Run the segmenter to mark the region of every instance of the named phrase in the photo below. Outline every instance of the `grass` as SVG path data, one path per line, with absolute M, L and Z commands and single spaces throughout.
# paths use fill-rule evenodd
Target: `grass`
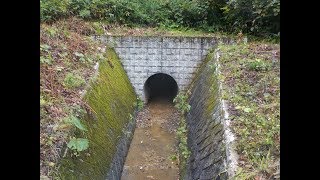
M 186 166 L 189 158 L 191 154 L 191 152 L 187 144 L 187 133 L 188 133 L 187 129 L 187 125 L 185 115 L 190 109 L 192 107 L 187 103 L 188 95 L 180 92 L 175 98 L 173 101 L 175 103 L 175 107 L 178 109 L 181 114 L 181 116 L 178 129 L 177 128 L 176 136 L 178 140 L 179 144 L 178 145 L 178 158 L 175 156 L 171 156 L 171 159 L 178 159 L 180 174 L 180 179 L 184 179 L 186 175 Z
M 85 80 L 79 75 L 72 73 L 68 73 L 64 79 L 63 84 L 66 88 L 76 88 L 80 87 L 85 84 Z
M 239 169 L 235 178 L 238 179 L 259 179 L 280 178 L 279 170 L 280 154 L 280 52 L 279 45 L 275 44 L 256 43 L 228 45 L 220 45 L 219 48 L 221 55 L 220 61 L 221 65 L 221 74 L 219 78 L 223 85 L 222 96 L 228 102 L 228 106 L 232 120 L 231 125 L 232 131 L 237 135 L 236 145 L 236 149 L 239 155 Z
M 132 26 L 120 25 L 115 23 L 111 24 L 107 22 L 99 21 L 100 22 L 94 21 L 89 22 L 97 34 L 97 35 L 101 35 L 124 36 L 171 36 L 176 37 L 174 36 L 193 37 L 210 37 L 227 38 L 231 38 L 240 41 L 246 36 L 249 42 L 255 42 L 276 43 L 280 43 L 280 37 L 276 36 L 267 38 L 258 37 L 250 35 L 239 33 L 238 34 L 234 33 L 224 32 L 220 31 L 210 32 L 203 30 L 191 28 L 180 27 L 180 28 L 158 27 L 152 27 Z
M 267 38 L 258 37 L 250 35 L 245 35 L 241 33 L 235 34 L 236 33 L 221 32 L 217 31 L 215 32 L 211 32 L 190 28 L 179 28 L 157 27 L 143 27 L 137 26 L 133 27 L 124 25 L 115 24 L 111 24 L 107 22 L 99 21 L 101 22 L 91 21 L 90 23 L 91 25 L 97 33 L 97 35 L 120 36 L 146 36 L 181 37 L 179 36 L 186 37 L 214 37 L 219 39 L 224 38 L 228 38 L 233 39 L 238 42 L 242 42 L 245 37 L 247 42 L 260 43 L 280 43 L 280 37 L 276 36 Z
M 97 50 L 102 45 L 100 45 L 86 37 L 88 35 L 96 33 L 93 27 L 88 23 L 78 19 L 71 18 L 66 20 L 60 21 L 50 24 L 42 23 L 40 27 L 40 120 L 40 174 L 43 179 L 51 179 L 54 172 L 57 168 L 58 160 L 63 156 L 62 151 L 64 144 L 68 143 L 70 132 L 77 127 L 68 125 L 65 121 L 66 118 L 71 117 L 80 118 L 84 113 L 83 107 L 84 103 L 80 98 L 85 89 L 85 85 L 94 73 L 93 65 L 100 60 L 97 56 L 103 54 Z
M 205 37 L 224 36 L 238 38 L 243 35 L 230 35 L 222 33 L 210 33 L 188 29 L 176 29 L 137 27 L 132 28 L 125 26 L 100 22 L 87 22 L 74 18 L 70 18 L 49 24 L 42 23 L 40 27 L 40 144 L 40 174 L 42 178 L 50 178 L 56 169 L 57 160 L 62 157 L 61 150 L 64 144 L 69 140 L 69 133 L 73 127 L 65 123 L 64 119 L 72 116 L 81 117 L 86 106 L 81 97 L 85 89 L 84 85 L 88 83 L 94 73 L 94 64 L 104 58 L 103 46 L 87 37 L 94 34 L 104 35 L 168 36 Z M 219 79 L 224 80 L 224 87 L 223 96 L 229 101 L 233 120 L 233 129 L 238 136 L 237 149 L 240 155 L 241 167 L 237 177 L 263 177 L 278 176 L 280 147 L 279 124 L 279 64 L 278 45 L 256 43 L 254 38 L 249 37 L 253 42 L 247 45 L 225 46 L 219 46 L 222 53 L 222 75 Z M 138 100 L 137 105 L 142 108 L 143 104 Z
M 72 168 L 72 163 L 77 164 L 75 171 L 86 167 L 87 163 L 81 163 L 71 157 L 74 161 L 65 160 L 69 163 L 63 165 L 62 161 L 73 153 L 88 162 L 98 164 L 95 168 L 93 177 L 97 177 L 105 172 L 99 169 L 107 167 L 116 147 L 117 140 L 121 135 L 123 126 L 129 120 L 128 113 L 132 113 L 134 102 L 136 99 L 133 89 L 129 82 L 115 52 L 104 45 L 94 41 L 89 38 L 90 35 L 101 33 L 102 30 L 97 23 L 88 22 L 74 18 L 64 19 L 50 24 L 42 23 L 40 29 L 40 120 L 40 175 L 42 179 L 54 179 L 55 177 L 62 176 L 71 177 L 66 173 L 61 175 L 61 167 Z M 98 129 L 92 130 L 92 126 L 98 126 L 87 123 L 86 112 L 90 112 L 91 121 L 102 123 L 106 115 L 108 120 L 113 120 L 103 124 L 99 124 Z M 106 140 L 103 132 L 114 133 L 115 137 L 109 136 L 110 140 Z M 99 61 L 99 76 L 96 76 L 94 65 Z M 141 108 L 144 104 L 139 101 L 135 104 Z M 88 157 L 82 155 L 88 155 L 94 148 L 95 152 Z M 66 143 L 71 151 L 64 151 Z

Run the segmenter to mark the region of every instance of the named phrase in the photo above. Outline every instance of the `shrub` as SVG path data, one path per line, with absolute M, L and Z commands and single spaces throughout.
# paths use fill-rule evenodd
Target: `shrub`
M 137 110 L 141 110 L 144 106 L 144 103 L 138 96 L 137 99 L 135 103 L 135 106 L 139 109 Z
M 67 143 L 67 147 L 71 149 L 72 151 L 73 149 L 73 154 L 78 157 L 80 152 L 88 149 L 89 147 L 89 143 L 88 139 L 82 138 L 78 138 L 72 137 L 68 144 Z
M 85 80 L 80 76 L 76 74 L 70 73 L 68 73 L 65 78 L 63 82 L 63 85 L 68 88 L 76 88 L 80 87 L 85 84 Z
M 178 108 L 178 109 L 183 115 L 190 110 L 191 106 L 189 105 L 187 101 L 188 97 L 187 95 L 183 93 L 179 93 L 175 98 L 173 101 L 175 103 L 175 107 Z
M 62 17 L 69 15 L 68 9 L 70 2 L 70 0 L 40 0 L 40 17 L 41 21 L 50 21 L 55 20 Z
M 271 64 L 264 61 L 260 59 L 256 59 L 255 61 L 249 61 L 247 64 L 247 65 L 249 69 L 249 70 L 260 71 L 266 71 L 270 69 L 271 68 Z
M 280 32 L 280 0 L 267 0 L 263 1 L 259 0 L 235 0 L 233 1 L 228 1 L 227 5 L 223 8 L 225 16 L 226 21 L 230 31 L 240 31 L 248 33 L 259 34 L 265 34 L 276 33 Z
M 139 25 L 140 26 L 163 26 L 169 28 L 195 28 L 207 31 L 212 31 L 223 30 L 231 32 L 237 32 L 250 33 L 256 35 L 265 35 L 269 36 L 279 33 L 280 29 L 280 0 L 230 0 L 228 1 L 222 0 L 135 0 L 48 0 L 40 0 L 41 8 L 41 22 L 51 21 L 68 16 L 76 16 L 84 19 L 103 20 L 113 23 L 125 24 L 131 26 Z

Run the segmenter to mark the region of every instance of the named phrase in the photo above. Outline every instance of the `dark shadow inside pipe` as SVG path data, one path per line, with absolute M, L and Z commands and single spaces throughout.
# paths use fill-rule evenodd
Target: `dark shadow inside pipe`
M 148 78 L 144 85 L 144 89 L 145 97 L 147 103 L 154 101 L 161 100 L 165 100 L 169 102 L 172 102 L 178 92 L 178 86 L 174 78 L 169 75 L 162 73 L 158 73 L 153 75 Z

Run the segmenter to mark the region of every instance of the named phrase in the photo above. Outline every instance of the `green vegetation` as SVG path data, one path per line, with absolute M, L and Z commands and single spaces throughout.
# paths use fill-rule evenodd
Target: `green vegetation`
M 52 178 L 57 170 L 60 158 L 65 156 L 65 144 L 68 144 L 71 149 L 70 154 L 74 153 L 78 155 L 85 154 L 85 150 L 92 143 L 83 141 L 75 141 L 85 137 L 87 128 L 84 124 L 83 120 L 86 110 L 86 104 L 82 101 L 81 96 L 85 89 L 85 85 L 91 78 L 94 73 L 93 64 L 103 59 L 102 52 L 98 51 L 100 45 L 85 36 L 86 34 L 95 33 L 92 27 L 87 23 L 78 19 L 71 18 L 64 21 L 58 21 L 50 25 L 43 23 L 41 24 L 40 41 L 40 134 L 40 173 L 42 178 Z M 80 53 L 85 57 L 97 57 L 89 61 L 81 61 L 78 57 Z
M 213 51 L 209 52 L 189 86 L 190 92 L 195 87 L 197 80 L 203 76 L 206 80 L 206 85 L 211 86 L 210 91 L 205 103 L 204 117 L 210 117 L 213 108 L 217 103 L 217 79 L 222 83 L 221 96 L 227 103 L 231 121 L 231 128 L 236 137 L 236 150 L 239 156 L 237 173 L 234 179 L 280 179 L 280 83 L 280 54 L 279 45 L 268 43 L 254 42 L 252 43 L 239 43 L 231 45 L 220 45 Z M 215 75 L 217 66 L 213 59 L 214 52 L 221 51 L 220 62 L 220 72 L 219 76 Z M 208 69 L 209 66 L 211 72 L 207 73 Z
M 184 160 L 187 160 L 189 157 L 191 153 L 188 148 L 187 145 L 187 129 L 185 120 L 183 121 L 181 121 L 180 124 L 179 128 L 177 130 L 177 135 L 179 139 L 179 150 Z
M 178 156 L 179 162 L 180 176 L 182 179 L 185 175 L 186 168 L 186 164 L 191 154 L 191 152 L 188 147 L 187 144 L 187 126 L 185 117 L 185 113 L 186 113 L 190 110 L 191 106 L 189 105 L 187 101 L 188 97 L 187 95 L 181 92 L 175 97 L 176 98 L 172 101 L 175 103 L 175 107 L 180 111 L 181 115 L 179 126 L 176 133 L 178 139 L 179 145 L 178 144 L 179 150 Z M 176 159 L 176 156 L 172 156 L 171 159 Z
M 79 156 L 81 151 L 83 151 L 89 148 L 89 143 L 88 139 L 84 138 L 82 138 L 70 137 L 70 139 L 67 145 L 68 148 L 72 150 L 73 150 L 73 155 L 78 156 Z M 65 118 L 64 121 L 68 126 L 68 124 L 72 125 L 77 128 L 82 132 L 88 131 L 86 127 L 81 123 L 80 119 L 79 119 L 72 114 L 70 116 Z
M 191 106 L 188 104 L 187 99 L 188 99 L 187 95 L 183 94 L 184 93 L 180 93 L 174 98 L 173 102 L 175 103 L 175 107 L 178 108 L 179 111 L 183 114 L 184 114 L 190 110 Z
M 280 156 L 280 77 L 279 45 L 255 43 L 250 44 L 222 45 L 218 47 L 221 52 L 221 74 L 220 79 L 223 85 L 222 95 L 224 99 L 228 101 L 228 106 L 232 120 L 231 127 L 237 137 L 236 142 L 236 149 L 239 155 L 239 167 L 236 177 L 238 179 L 258 179 L 263 178 L 268 179 L 273 178 L 280 179 L 280 170 L 279 168 Z
M 141 97 L 137 97 L 135 104 L 135 106 L 139 109 L 137 110 L 141 110 L 144 106 L 144 102 L 139 98 Z
M 215 0 L 207 0 L 203 1 L 199 0 L 64 0 L 60 1 L 56 0 L 40 0 L 40 16 L 42 22 L 51 22 L 61 18 L 65 18 L 71 16 L 75 16 L 83 19 L 104 21 L 112 24 L 117 23 L 132 26 L 139 26 L 158 27 L 168 29 L 185 29 L 193 28 L 210 32 L 224 31 L 227 32 L 237 32 L 247 33 L 255 35 L 278 37 L 280 30 L 280 0 L 235 0 L 231 1 Z
M 172 161 L 176 161 L 177 160 L 177 156 L 174 154 L 172 155 L 168 158 Z
M 223 45 L 218 48 L 222 52 L 221 61 L 221 74 L 218 78 L 223 82 L 222 96 L 229 104 L 232 121 L 232 128 L 237 137 L 237 150 L 240 156 L 240 167 L 235 178 L 242 179 L 257 179 L 261 177 L 279 177 L 280 136 L 279 90 L 279 47 L 272 44 L 262 44 L 261 41 L 279 41 L 280 33 L 279 19 L 280 15 L 280 0 L 234 0 L 230 1 L 214 0 L 159 0 L 40 0 L 41 9 L 40 54 L 40 141 L 41 149 L 40 156 L 41 178 L 62 176 L 56 172 L 60 169 L 63 177 L 70 177 L 77 172 L 79 176 L 97 178 L 101 177 L 110 163 L 117 142 L 122 135 L 127 133 L 123 128 L 129 122 L 134 120 L 132 114 L 134 107 L 141 109 L 144 104 L 140 99 L 136 99 L 134 92 L 119 62 L 116 53 L 109 47 L 105 53 L 103 45 L 91 40 L 88 36 L 94 34 L 99 35 L 110 33 L 114 35 L 197 36 L 207 36 L 232 37 L 238 40 L 238 44 L 229 46 Z M 180 126 L 177 133 L 180 153 L 178 157 L 182 168 L 191 152 L 187 149 L 186 124 L 184 116 L 180 122 Z M 187 96 L 180 93 L 175 100 L 178 109 L 184 114 L 191 108 L 186 102 Z M 209 113 L 215 101 L 212 94 L 208 100 L 208 106 L 205 112 Z M 98 78 L 92 79 L 95 72 L 93 65 L 100 61 Z M 85 174 L 82 170 L 91 164 L 96 165 Z M 247 44 L 241 44 L 245 36 L 249 37 L 251 42 Z M 83 98 L 87 86 L 91 80 L 90 87 Z M 210 83 L 216 79 L 210 76 Z M 259 44 L 251 40 L 260 40 Z M 100 132 L 107 132 L 107 135 Z
M 124 135 L 126 125 L 134 120 L 132 116 L 135 107 L 133 105 L 136 99 L 134 91 L 122 67 L 116 54 L 113 50 L 105 47 L 97 42 L 95 42 L 86 36 L 97 32 L 91 23 L 75 18 L 68 18 L 70 19 L 55 22 L 51 24 L 42 23 L 40 37 L 40 119 L 40 175 L 42 179 L 75 179 L 89 176 L 99 180 L 106 173 L 105 168 L 109 167 L 111 159 L 115 151 L 116 145 L 120 137 Z M 96 75 L 94 64 L 99 62 L 99 73 Z M 96 164 L 92 167 L 88 164 Z M 142 103 L 138 103 L 140 108 Z
M 71 149 L 71 150 L 75 150 L 74 154 L 75 156 L 79 156 L 79 152 L 83 151 L 87 149 L 88 149 L 89 145 L 89 143 L 88 139 L 82 138 L 76 138 L 75 137 L 71 138 L 71 139 L 67 145 L 67 147 Z
M 83 131 L 87 131 L 87 129 L 81 122 L 78 118 L 72 115 L 71 115 L 64 120 L 66 121 L 64 122 L 69 123 L 73 125 L 79 129 Z
M 134 103 L 137 98 L 127 76 L 115 51 L 108 46 L 104 55 L 105 59 L 100 61 L 99 66 L 99 73 L 97 77 L 90 82 L 90 86 L 87 91 L 83 99 L 84 103 L 87 104 L 87 113 L 83 120 L 83 126 L 79 122 L 81 121 L 74 121 L 74 123 L 78 128 L 73 134 L 79 138 L 72 138 L 67 147 L 83 151 L 85 150 L 85 153 L 81 153 L 78 158 L 72 157 L 70 152 L 64 157 L 59 164 L 58 176 L 63 179 L 77 179 L 81 178 L 88 179 L 99 179 L 104 178 L 115 154 L 117 145 L 121 137 L 125 135 L 129 136 L 131 132 L 126 132 L 126 126 L 134 120 L 132 115 L 135 109 Z M 88 145 L 86 140 L 88 140 Z
M 65 78 L 63 84 L 66 88 L 77 88 L 85 84 L 85 80 L 79 75 L 71 73 L 68 73 Z

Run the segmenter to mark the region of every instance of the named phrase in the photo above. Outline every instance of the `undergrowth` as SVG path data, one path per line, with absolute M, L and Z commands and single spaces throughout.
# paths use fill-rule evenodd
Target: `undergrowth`
M 144 102 L 138 97 L 136 98 L 135 107 L 137 107 L 138 110 L 141 110 L 144 106 Z
M 86 150 L 90 145 L 87 139 L 71 135 L 71 132 L 77 129 L 82 133 L 86 133 L 86 128 L 80 120 L 86 111 L 87 104 L 81 100 L 85 90 L 85 85 L 94 73 L 94 64 L 104 57 L 100 45 L 86 36 L 95 33 L 95 29 L 87 22 L 75 18 L 71 18 L 66 20 L 56 22 L 52 24 L 42 23 L 40 27 L 40 121 L 40 177 L 43 179 L 51 179 L 54 172 L 57 168 L 58 161 L 64 154 L 63 152 L 66 145 L 72 151 L 74 155 L 78 156 L 81 152 Z
M 88 87 L 84 96 L 81 100 L 88 105 L 86 110 L 87 112 L 85 117 L 81 119 L 82 125 L 76 121 L 77 128 L 74 134 L 77 138 L 71 138 L 71 140 L 68 144 L 69 147 L 77 151 L 81 150 L 80 156 L 76 157 L 69 151 L 66 156 L 60 160 L 58 172 L 61 179 L 103 179 L 107 173 L 106 169 L 110 168 L 112 162 L 117 152 L 118 145 L 122 137 L 131 135 L 127 128 L 129 123 L 134 121 L 134 113 L 136 97 L 134 90 L 123 68 L 118 56 L 113 48 L 107 47 L 104 54 L 105 59 L 99 62 L 98 72 L 97 76 L 88 83 Z
M 222 92 L 222 96 L 228 103 L 228 107 L 230 114 L 232 131 L 236 134 L 236 149 L 239 155 L 239 168 L 235 179 L 268 179 L 272 178 L 276 179 L 280 179 L 280 54 L 279 45 L 271 44 L 255 43 L 243 44 L 231 45 L 220 45 L 219 50 L 221 54 L 220 62 L 221 66 L 221 74 L 219 78 L 223 85 Z
M 192 107 L 189 105 L 187 100 L 188 98 L 187 94 L 180 92 L 175 98 L 173 101 L 175 104 L 175 106 L 179 111 L 181 115 L 179 126 L 176 133 L 179 144 L 178 145 L 178 157 L 179 161 L 180 177 L 184 177 L 185 176 L 186 164 L 191 154 L 191 152 L 188 147 L 187 142 L 187 127 L 185 115 L 190 109 Z M 172 159 L 177 158 L 174 156 L 170 158 Z
M 263 1 L 249 0 L 235 0 L 231 1 L 215 0 L 194 0 L 190 1 L 182 0 L 94 0 L 40 0 L 40 18 L 42 22 L 52 22 L 58 19 L 73 16 L 87 20 L 92 20 L 105 21 L 109 23 L 116 23 L 126 25 L 131 27 L 135 26 L 146 27 L 157 27 L 167 29 L 187 29 L 192 28 L 209 32 L 221 32 L 238 33 L 240 32 L 253 35 L 267 37 L 276 37 L 280 36 L 280 0 L 267 0 Z

